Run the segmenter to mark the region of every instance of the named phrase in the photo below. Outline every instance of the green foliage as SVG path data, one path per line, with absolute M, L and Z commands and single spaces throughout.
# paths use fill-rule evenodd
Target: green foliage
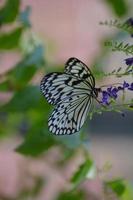
M 33 33 L 31 30 L 31 24 L 29 19 L 30 11 L 30 7 L 27 7 L 24 11 L 20 12 L 19 9 L 21 1 L 17 0 L 8 0 L 5 5 L 0 11 L 0 25 L 3 26 L 8 23 L 17 22 L 18 27 L 11 32 L 4 33 L 0 35 L 0 50 L 18 50 L 22 56 L 20 61 L 16 64 L 8 71 L 0 75 L 1 82 L 0 83 L 0 91 L 7 92 L 11 92 L 12 98 L 6 103 L 0 104 L 0 130 L 1 136 L 11 134 L 15 132 L 24 140 L 16 149 L 17 152 L 27 156 L 33 156 L 35 157 L 47 152 L 51 148 L 58 146 L 62 151 L 62 160 L 57 163 L 61 166 L 72 157 L 79 147 L 84 152 L 85 150 L 84 162 L 76 171 L 70 180 L 73 187 L 71 191 L 62 193 L 58 198 L 58 200 L 66 199 L 73 200 L 83 200 L 85 196 L 84 191 L 78 191 L 78 185 L 85 180 L 94 177 L 96 170 L 93 161 L 89 158 L 89 154 L 86 150 L 80 133 L 70 136 L 65 136 L 57 137 L 49 133 L 47 121 L 52 108 L 44 99 L 40 93 L 40 89 L 38 84 L 33 85 L 32 80 L 35 75 L 39 75 L 40 70 L 47 72 L 59 71 L 63 69 L 56 66 L 45 66 L 45 55 L 44 48 L 40 41 L 34 41 L 32 34 L 23 34 L 26 33 Z M 128 196 L 128 191 L 126 194 L 126 186 L 122 180 L 105 181 L 106 188 L 107 186 L 120 197 Z M 129 71 L 133 70 L 132 66 L 127 66 L 123 71 L 122 68 L 113 70 L 112 72 L 107 74 L 99 69 L 93 68 L 94 76 L 97 72 L 97 77 L 103 77 L 113 75 L 118 77 L 122 77 L 125 75 L 130 75 Z M 133 54 L 133 49 L 132 45 L 115 42 L 110 45 L 113 51 L 122 51 L 128 54 Z M 115 105 L 112 99 L 112 107 L 104 106 L 99 109 L 95 108 L 91 114 L 90 112 L 90 119 L 96 113 L 100 114 L 104 111 L 111 111 L 122 112 Z M 125 30 L 130 33 L 133 33 L 133 28 L 125 23 L 120 23 L 117 21 L 112 21 L 110 22 L 105 22 L 105 25 L 113 26 Z M 126 12 L 126 6 L 123 0 L 119 9 L 117 2 L 107 0 L 112 5 L 118 16 L 124 15 Z M 38 182 L 33 193 L 28 193 L 26 197 L 30 196 L 30 195 L 34 197 L 40 190 L 43 183 L 41 178 Z M 130 109 L 132 109 L 133 100 L 131 100 Z M 23 36 L 27 37 L 29 40 L 24 40 Z M 121 200 L 129 200 L 124 198 Z
M 0 50 L 7 50 L 12 49 L 18 47 L 18 46 L 20 39 L 20 38 L 22 34 L 23 28 L 21 27 L 18 28 L 9 33 L 5 33 L 0 35 Z
M 121 198 L 123 200 L 132 200 L 133 198 L 133 189 L 132 188 L 133 186 L 126 181 L 125 184 L 126 188 L 125 186 L 125 189 L 124 193 Z
M 2 81 L 4 82 L 0 83 L 0 90 L 1 92 L 5 92 L 9 90 L 11 90 L 11 88 L 8 80 L 5 80 L 7 81 Z
M 109 21 L 105 20 L 104 22 L 100 22 L 100 25 L 103 25 L 111 27 L 116 27 L 114 28 L 120 29 L 127 32 L 127 33 L 132 34 L 133 34 L 133 27 L 126 22 L 121 22 L 118 20 L 111 20 Z
M 124 68 L 120 67 L 117 69 L 112 70 L 112 72 L 106 73 L 104 73 L 104 76 L 116 76 L 118 78 L 122 78 L 120 77 L 126 76 L 133 75 L 133 66 L 127 66 L 123 69 Z
M 35 73 L 42 67 L 44 63 L 43 52 L 43 47 L 41 46 L 37 46 L 33 51 L 33 52 L 27 55 L 13 68 L 5 75 L 7 78 L 7 80 L 0 84 L 0 90 L 6 89 L 9 90 L 19 90 L 25 86 L 32 78 Z
M 3 8 L 0 9 L 0 25 L 3 25 L 4 24 L 13 22 L 16 18 L 18 14 L 20 5 L 20 0 L 7 0 L 6 3 Z
M 29 18 L 31 10 L 29 6 L 27 6 L 24 11 L 21 12 L 19 18 L 20 22 L 24 23 L 23 24 L 23 26 L 27 27 L 25 28 L 30 28 L 31 26 L 31 22 L 30 24 Z
M 34 51 L 25 57 L 24 58 L 23 60 L 18 63 L 14 69 L 9 72 L 9 76 L 11 81 L 14 86 L 19 88 L 20 87 L 25 85 L 29 81 L 30 81 L 33 76 L 37 70 L 41 67 L 42 67 L 44 61 L 43 58 L 43 50 L 42 46 L 39 46 L 35 48 Z
M 14 94 L 12 99 L 0 109 L 4 110 L 2 111 L 11 112 L 24 112 L 31 109 L 39 108 L 40 95 L 40 91 L 38 87 L 34 86 L 27 86 L 27 87 L 19 91 L 15 92 L 15 94 Z
M 75 134 L 69 136 L 71 137 L 67 137 L 67 135 L 63 135 L 57 138 L 57 140 L 63 144 L 65 144 L 63 145 L 67 147 L 72 150 L 73 149 L 75 149 L 82 145 L 82 143 L 80 133 Z
M 120 197 L 123 195 L 126 187 L 124 181 L 121 179 L 115 179 L 117 180 L 106 181 L 105 184 L 107 187 L 112 188 L 110 189 Z
M 124 116 L 123 110 L 132 110 L 132 100 L 130 99 L 128 103 L 125 103 L 126 95 L 125 93 L 132 92 L 132 88 L 130 86 L 127 91 L 125 88 L 122 88 L 124 83 L 117 82 L 109 85 L 105 85 L 101 86 L 102 94 L 102 101 L 107 101 L 103 98 L 105 98 L 105 93 L 108 95 L 106 97 L 109 95 L 110 95 L 110 102 L 106 103 L 98 108 L 94 106 L 92 112 L 89 113 L 90 117 L 91 120 L 94 114 L 94 113 L 101 114 L 104 112 L 111 111 L 117 112 Z M 126 66 L 122 68 L 122 67 L 115 68 L 112 72 L 107 73 L 102 71 L 102 73 L 101 73 L 103 77 L 114 76 L 118 78 L 129 76 L 133 76 L 133 69 L 132 62 L 130 65 L 129 59 L 132 59 L 132 57 L 130 58 L 123 59 L 123 60 L 126 64 Z M 125 44 L 124 41 L 105 41 L 104 45 L 107 47 L 111 48 L 112 51 L 121 52 L 123 52 L 127 55 L 133 55 L 133 46 L 128 43 Z M 122 30 L 127 31 L 132 37 L 133 31 L 133 27 L 130 21 L 132 18 L 129 19 L 124 21 L 123 23 L 118 21 L 119 20 L 113 20 L 102 22 L 99 23 L 102 25 L 106 25 L 110 27 L 115 27 Z M 120 94 L 116 93 L 116 96 L 112 98 L 113 94 L 109 93 L 108 94 L 110 87 L 115 89 L 119 91 L 116 92 L 119 92 L 121 90 Z M 121 95 L 121 102 L 123 103 L 118 103 L 117 98 L 120 95 Z M 128 85 L 132 85 L 132 81 L 131 83 L 128 83 Z M 118 89 L 121 88 L 120 90 Z M 108 105 L 105 104 L 107 103 Z M 107 88 L 107 92 L 106 90 Z
M 124 16 L 127 12 L 128 10 L 127 2 L 124 0 L 106 0 L 106 2 L 110 5 L 117 16 L 120 17 Z
M 33 188 L 29 190 L 28 191 L 26 187 L 24 190 L 25 191 L 20 192 L 20 193 L 17 198 L 13 199 L 15 200 L 19 200 L 17 199 L 22 200 L 26 200 L 31 199 L 35 200 L 33 199 L 38 199 L 38 196 L 42 190 L 42 186 L 43 188 L 45 184 L 45 181 L 43 177 L 37 177 L 36 176 L 35 181 Z
M 71 181 L 74 185 L 75 186 L 76 186 L 84 180 L 86 179 L 90 171 L 94 167 L 93 162 L 93 161 L 88 158 L 88 159 L 85 160 L 85 161 L 79 168 L 76 172 L 71 179 Z
M 85 195 L 83 191 L 76 191 L 74 192 L 67 192 L 61 193 L 59 197 L 58 196 L 57 200 L 85 200 L 85 198 L 86 200 Z
M 24 117 L 22 113 L 12 113 L 4 112 L 0 112 L 0 139 L 6 137 L 12 137 L 16 132 L 16 131 L 18 132 L 19 131 L 19 127 L 22 122 L 24 119 Z
M 18 63 L 3 75 L 1 73 L 1 80 L 0 86 L 0 90 L 5 92 L 8 91 L 12 91 L 13 93 L 11 100 L 5 104 L 0 106 L 0 113 L 6 113 L 8 117 L 4 122 L 3 124 L 0 124 L 0 130 L 5 133 L 7 132 L 3 130 L 7 130 L 10 131 L 6 128 L 7 124 L 11 131 L 11 126 L 15 128 L 15 124 L 17 124 L 16 129 L 23 125 L 23 119 L 25 119 L 28 126 L 27 132 L 26 130 L 27 135 L 24 141 L 17 149 L 17 151 L 22 153 L 26 155 L 36 156 L 43 152 L 55 144 L 55 139 L 48 134 L 47 125 L 47 117 L 50 110 L 47 104 L 42 98 L 40 94 L 40 90 L 39 86 L 32 86 L 29 82 L 33 77 L 41 69 L 44 64 L 44 49 L 42 45 L 35 45 L 30 53 L 25 54 L 22 58 L 19 63 Z M 17 48 L 19 47 L 21 40 L 20 41 L 21 36 L 27 27 L 30 28 L 30 24 L 29 19 L 30 8 L 29 7 L 19 15 L 19 21 L 21 22 L 21 26 L 13 31 L 9 33 L 3 33 L 0 37 L 0 50 L 7 50 Z M 7 23 L 11 22 L 17 18 L 19 6 L 20 1 L 14 1 L 8 1 L 6 5 L 1 10 L 1 16 L 3 20 L 1 24 Z M 10 12 L 12 10 L 15 12 Z M 7 119 L 10 119 L 9 122 Z M 12 124 L 10 123 L 12 120 Z
M 30 130 L 28 133 L 28 136 L 22 144 L 18 147 L 17 147 L 16 151 L 22 154 L 32 156 L 37 156 L 46 151 L 51 147 L 52 147 L 56 144 L 57 144 L 55 140 L 54 141 L 54 137 L 50 136 L 48 130 L 44 129 L 44 123 L 43 126 L 41 126 L 39 124 L 38 128 L 36 123 Z
M 124 44 L 124 42 L 112 41 L 107 41 L 106 43 L 105 41 L 105 46 L 111 48 L 113 52 L 114 51 L 121 51 L 125 53 L 127 55 L 133 55 L 133 45 L 131 45 L 128 43 Z

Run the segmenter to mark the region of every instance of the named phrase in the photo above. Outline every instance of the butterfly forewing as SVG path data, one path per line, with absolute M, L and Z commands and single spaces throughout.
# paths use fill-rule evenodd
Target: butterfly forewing
M 85 93 L 90 94 L 92 89 L 85 84 L 82 80 L 77 80 L 77 78 L 67 74 L 59 73 L 50 73 L 43 78 L 41 82 L 41 86 L 40 87 L 43 94 L 46 98 L 48 102 L 54 105 L 58 104 L 59 103 L 64 99 L 69 98 L 74 95 L 79 95 L 77 94 Z
M 48 125 L 51 132 L 57 135 L 67 134 L 71 134 L 79 131 L 82 126 L 83 125 L 86 118 L 88 112 L 90 108 L 93 97 L 93 91 L 95 87 L 95 81 L 93 76 L 87 66 L 76 58 L 70 58 L 67 62 L 65 68 L 65 72 L 63 73 L 51 73 L 47 75 L 42 79 L 40 87 L 43 94 L 46 98 L 48 102 L 56 106 L 52 113 L 49 119 Z
M 75 58 L 71 58 L 66 62 L 65 69 L 65 73 L 71 74 L 72 75 L 78 78 L 83 80 L 85 82 L 90 86 L 91 85 L 93 87 L 95 87 L 95 80 L 89 68 L 82 62 L 79 59 Z
M 67 82 L 69 82 L 70 77 L 65 75 L 66 74 L 58 73 L 51 73 L 47 75 L 42 79 L 40 89 L 41 87 L 41 90 L 44 95 L 49 103 L 56 105 L 62 95 L 63 95 L 67 96 L 65 95 L 70 91 L 71 91 L 72 88 L 67 85 Z

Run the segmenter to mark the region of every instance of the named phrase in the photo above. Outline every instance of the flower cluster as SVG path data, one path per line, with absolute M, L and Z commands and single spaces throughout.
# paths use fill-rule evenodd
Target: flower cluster
M 109 85 L 104 85 L 99 88 L 95 88 L 98 95 L 97 102 L 101 104 L 100 108 L 98 110 L 96 106 L 96 108 L 91 114 L 90 118 L 92 118 L 92 114 L 96 113 L 100 114 L 105 111 L 113 111 L 121 113 L 122 116 L 126 116 L 125 115 L 122 110 L 128 110 L 133 111 L 133 98 L 132 96 L 129 100 L 129 95 L 127 99 L 126 96 L 129 91 L 131 92 L 129 93 L 133 92 L 133 81 L 129 83 L 125 81 L 122 83 L 114 83 L 108 86 Z M 105 46 L 111 47 L 112 51 L 120 51 L 124 52 L 126 56 L 131 54 L 131 56 L 127 58 L 123 58 L 123 60 L 125 64 L 125 68 L 119 67 L 118 69 L 114 69 L 112 72 L 108 73 L 103 73 L 103 76 L 114 76 L 117 78 L 132 76 L 133 78 L 133 45 L 129 43 L 125 43 L 124 41 L 108 41 Z M 107 25 L 111 27 L 115 27 L 124 31 L 125 31 L 130 34 L 130 35 L 133 39 L 133 17 L 132 17 L 121 23 L 119 20 L 114 20 L 106 21 L 99 24 L 106 25 Z M 119 105 L 118 98 L 122 96 L 121 100 L 122 100 L 120 104 Z
M 126 22 L 129 26 L 133 27 L 133 18 L 129 18 Z M 133 37 L 133 34 L 131 34 L 131 37 Z
M 132 66 L 133 64 L 133 57 L 129 57 L 131 58 L 126 58 L 125 61 L 128 66 Z
M 121 86 L 115 87 L 117 86 L 113 87 L 112 86 L 107 88 L 107 90 L 101 90 L 102 94 L 102 97 L 101 104 L 105 105 L 109 105 L 111 102 L 111 100 L 116 100 L 118 96 L 119 91 L 124 91 L 126 89 L 133 91 L 133 82 L 130 84 L 125 81 L 124 82 Z
M 126 22 L 128 25 L 133 26 L 133 18 L 129 18 Z

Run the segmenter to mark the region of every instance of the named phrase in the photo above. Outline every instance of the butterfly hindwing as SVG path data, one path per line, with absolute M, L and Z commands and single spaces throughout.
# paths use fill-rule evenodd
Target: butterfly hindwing
M 70 134 L 72 134 L 79 131 L 83 124 L 87 116 L 88 111 L 90 107 L 92 98 L 86 94 L 87 95 L 81 94 L 77 96 L 74 96 L 71 100 L 67 99 L 65 100 L 60 104 L 56 106 L 51 115 L 48 122 L 49 130 L 53 133 L 57 135 Z

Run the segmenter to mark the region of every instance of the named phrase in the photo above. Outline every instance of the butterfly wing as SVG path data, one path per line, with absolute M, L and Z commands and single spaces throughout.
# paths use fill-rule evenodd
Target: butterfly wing
M 65 73 L 70 74 L 78 78 L 83 80 L 83 81 L 87 83 L 87 85 L 91 86 L 93 89 L 95 86 L 95 80 L 90 70 L 83 62 L 76 58 L 71 58 L 66 62 L 65 67 Z
M 48 102 L 56 106 L 54 110 L 49 119 L 49 123 L 48 123 L 50 131 L 54 133 L 55 134 L 71 134 L 76 132 L 79 131 L 83 124 L 86 118 L 88 112 L 91 105 L 93 95 L 93 90 L 95 86 L 95 81 L 93 76 L 87 66 L 76 58 L 71 58 L 67 61 L 65 69 L 65 73 L 51 73 L 47 75 L 42 79 L 40 87 L 41 91 L 46 98 Z
M 82 80 L 79 80 L 75 77 L 71 77 L 73 76 L 63 73 L 51 73 L 47 75 L 42 79 L 40 87 L 42 94 L 44 95 L 48 102 L 54 105 L 58 104 L 59 103 L 63 100 L 71 97 L 71 96 L 80 94 L 84 92 L 91 94 L 92 89 L 87 86 Z
M 59 104 L 57 105 L 49 119 L 48 125 L 51 132 L 57 135 L 72 134 L 79 131 L 82 126 L 83 125 L 86 118 L 91 105 L 92 99 L 88 94 L 80 94 L 79 96 L 75 95 L 69 99 L 64 100 Z
M 69 79 L 61 73 L 56 73 L 56 72 L 54 73 L 50 73 L 45 76 L 44 77 L 41 82 L 40 87 L 42 93 L 50 104 L 56 105 L 57 102 L 59 97 L 59 92 L 61 95 L 61 91 L 64 90 L 65 86 L 66 86 L 65 81 L 66 81 Z

